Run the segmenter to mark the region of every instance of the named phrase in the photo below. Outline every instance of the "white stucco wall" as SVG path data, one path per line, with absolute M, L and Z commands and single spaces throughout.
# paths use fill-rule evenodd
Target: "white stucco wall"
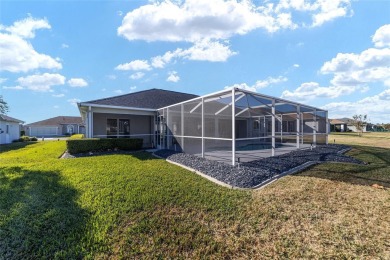
M 0 137 L 0 144 L 3 144 L 10 143 L 14 140 L 20 138 L 20 128 L 19 123 L 3 121 L 4 120 L 0 120 L 0 130 L 1 128 Z M 7 124 L 8 126 L 8 134 L 7 131 Z

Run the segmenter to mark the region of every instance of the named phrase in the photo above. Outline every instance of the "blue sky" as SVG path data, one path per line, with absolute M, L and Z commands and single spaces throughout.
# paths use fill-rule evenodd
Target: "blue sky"
M 314 0 L 246 1 L 201 0 L 179 1 L 18 1 L 2 0 L 0 4 L 0 93 L 10 106 L 8 115 L 25 121 L 29 123 L 60 115 L 80 115 L 75 103 L 153 88 L 159 88 L 202 95 L 234 86 L 327 109 L 331 118 L 351 117 L 355 114 L 367 114 L 372 123 L 390 122 L 390 1 Z

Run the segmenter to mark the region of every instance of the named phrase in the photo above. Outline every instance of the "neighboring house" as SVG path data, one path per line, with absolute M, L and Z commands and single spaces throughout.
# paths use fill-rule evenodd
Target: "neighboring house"
M 201 96 L 158 89 L 153 89 L 107 98 L 78 103 L 80 113 L 86 126 L 86 137 L 110 138 L 127 137 L 142 138 L 144 147 L 154 147 L 160 149 L 168 149 L 182 151 L 211 159 L 228 162 L 234 165 L 238 161 L 251 160 L 275 155 L 296 149 L 309 148 L 313 145 L 327 143 L 328 129 L 327 111 L 317 108 L 236 88 Z
M 347 123 L 338 119 L 329 119 L 330 125 L 330 131 L 333 132 L 346 132 L 348 128 L 347 127 Z
M 358 132 L 358 131 L 354 125 L 354 120 L 349 118 L 342 118 L 340 119 L 330 119 L 331 131 L 338 132 L 348 132 L 346 131 Z M 365 124 L 363 127 L 363 132 L 367 132 L 369 127 L 370 130 L 371 124 Z
M 85 126 L 83 122 L 81 117 L 67 116 L 58 116 L 56 117 L 28 124 L 24 126 L 25 134 L 29 136 L 43 137 L 58 136 L 77 134 L 85 134 Z
M 20 120 L 1 114 L 0 115 L 0 144 L 4 144 L 11 143 L 12 141 L 20 138 L 20 134 L 21 126 L 24 122 Z

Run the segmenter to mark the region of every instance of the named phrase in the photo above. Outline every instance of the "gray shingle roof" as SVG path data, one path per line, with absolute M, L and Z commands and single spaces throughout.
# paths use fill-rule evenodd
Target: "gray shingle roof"
M 64 124 L 78 124 L 82 125 L 83 124 L 82 119 L 81 117 L 69 116 L 56 116 L 58 117 L 51 118 L 44 120 L 25 125 L 28 126 L 52 126 Z
M 13 122 L 20 123 L 24 123 L 24 121 L 16 119 L 17 118 L 10 117 L 6 115 L 0 114 L 0 119 L 4 121 Z
M 128 94 L 89 101 L 81 103 L 87 103 L 101 105 L 117 106 L 128 107 L 140 108 L 153 109 L 157 109 L 174 104 L 198 97 L 197 95 L 190 94 L 172 91 L 159 89 L 149 89 L 151 90 L 146 90 Z

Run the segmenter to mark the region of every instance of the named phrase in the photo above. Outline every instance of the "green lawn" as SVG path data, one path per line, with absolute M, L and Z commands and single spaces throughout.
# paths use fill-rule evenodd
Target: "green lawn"
M 142 152 L 131 155 L 111 155 L 72 159 L 58 159 L 65 149 L 65 141 L 58 141 L 14 144 L 0 147 L 0 259 L 47 258 L 236 258 L 388 258 L 390 250 L 390 149 L 378 147 L 376 138 L 371 138 L 371 146 L 355 146 L 349 154 L 371 163 L 367 166 L 344 164 L 322 164 L 296 175 L 285 177 L 260 190 L 243 192 L 220 187 L 188 171 Z M 373 184 L 382 185 L 384 189 L 372 188 Z

